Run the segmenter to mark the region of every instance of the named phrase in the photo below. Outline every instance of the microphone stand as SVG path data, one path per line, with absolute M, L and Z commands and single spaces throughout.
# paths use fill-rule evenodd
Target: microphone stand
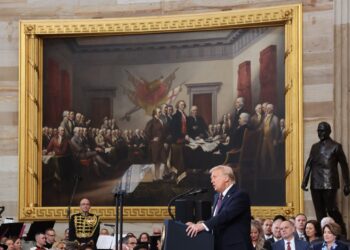
M 168 207 L 168 212 L 172 219 L 173 220 L 175 220 L 175 217 L 171 211 L 171 206 L 175 200 L 176 200 L 185 196 L 187 196 L 187 195 L 195 190 L 195 188 L 194 188 L 190 189 L 190 190 L 186 192 L 176 196 L 171 199 L 168 204 L 167 209 Z
M 67 211 L 68 220 L 69 230 L 71 230 L 70 225 L 71 208 L 72 203 L 78 186 L 79 182 L 81 179 L 81 177 L 79 176 L 75 176 L 74 179 L 74 184 L 72 192 L 68 206 Z
M 114 193 L 115 198 L 116 213 L 115 230 L 116 240 L 115 244 L 117 250 L 118 248 L 118 232 L 119 234 L 119 249 L 122 249 L 123 229 L 123 210 L 124 202 L 125 190 L 120 190 Z

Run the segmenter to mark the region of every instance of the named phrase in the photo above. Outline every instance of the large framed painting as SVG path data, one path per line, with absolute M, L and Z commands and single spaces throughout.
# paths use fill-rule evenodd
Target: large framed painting
M 277 214 L 291 215 L 303 210 L 302 193 L 299 189 L 303 163 L 302 118 L 301 21 L 302 15 L 301 4 L 276 7 L 184 15 L 91 20 L 21 20 L 20 47 L 20 122 L 19 163 L 20 169 L 19 220 L 66 219 L 68 202 L 72 199 L 73 211 L 78 209 L 78 202 L 83 196 L 90 199 L 96 212 L 106 220 L 114 218 L 114 192 L 121 191 L 126 192 L 124 214 L 126 220 L 161 220 L 169 216 L 166 207 L 171 198 L 193 188 L 207 188 L 210 192 L 200 195 L 200 200 L 211 200 L 213 193 L 210 182 L 210 168 L 225 163 L 233 168 L 238 185 L 250 193 L 253 214 L 258 217 L 271 217 Z

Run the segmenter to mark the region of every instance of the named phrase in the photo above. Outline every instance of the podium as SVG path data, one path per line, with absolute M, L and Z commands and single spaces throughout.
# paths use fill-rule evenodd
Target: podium
M 163 239 L 163 250 L 191 250 L 195 249 L 206 250 L 214 250 L 214 239 L 213 235 L 209 232 L 203 231 L 199 233 L 196 237 L 192 238 L 187 235 L 186 230 L 187 226 L 183 223 L 171 220 L 165 220 L 164 224 L 165 228 L 163 234 L 164 238 Z

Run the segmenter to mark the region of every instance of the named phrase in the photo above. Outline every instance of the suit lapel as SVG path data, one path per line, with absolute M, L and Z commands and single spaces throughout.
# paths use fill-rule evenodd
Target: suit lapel
M 222 204 L 220 208 L 218 212 L 217 210 L 217 214 L 219 214 L 227 202 L 234 193 L 235 192 L 237 191 L 237 186 L 235 183 L 228 191 L 224 197 L 222 203 Z M 218 198 L 218 194 L 216 200 L 217 203 Z M 216 207 L 216 204 L 215 205 Z

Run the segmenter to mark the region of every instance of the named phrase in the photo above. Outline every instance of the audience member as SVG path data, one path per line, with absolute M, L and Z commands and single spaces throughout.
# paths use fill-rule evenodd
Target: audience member
M 328 223 L 330 224 L 326 224 L 323 228 L 323 237 L 324 241 L 320 243 L 314 245 L 313 249 L 316 250 L 322 250 L 326 249 L 337 250 L 348 250 L 348 247 L 343 243 L 339 241 L 338 240 L 338 239 L 341 234 L 341 227 L 336 223 Z
M 161 236 L 162 232 L 162 231 L 160 227 L 153 227 L 152 234 L 152 236 Z
M 294 237 L 298 239 L 306 241 L 306 238 L 304 232 L 305 226 L 307 219 L 305 215 L 303 214 L 298 214 L 295 218 L 295 229 L 296 229 L 294 233 Z
M 266 241 L 265 242 L 263 230 L 259 221 L 253 220 L 251 222 L 251 229 L 250 236 L 254 250 L 269 250 L 271 249 L 271 245 L 270 242 Z
M 126 234 L 126 238 L 127 237 L 131 236 L 136 238 L 135 234 L 131 232 L 129 232 Z
M 335 223 L 335 220 L 331 217 L 325 217 L 323 218 L 322 218 L 320 223 L 321 225 L 322 230 L 323 228 L 326 224 L 332 223 Z
M 45 246 L 46 242 L 46 238 L 44 233 L 37 233 L 35 236 L 36 246 L 29 249 L 32 250 L 47 250 L 47 248 Z
M 5 242 L 6 245 L 8 250 L 14 250 L 14 241 L 10 238 L 8 238 Z
M 13 239 L 14 241 L 14 249 L 17 250 L 22 250 L 22 243 L 21 238 L 15 238 Z
M 276 242 L 272 245 L 272 249 L 275 250 L 283 250 L 287 249 L 289 250 L 293 249 L 298 250 L 308 250 L 310 245 L 306 242 L 295 238 L 294 236 L 294 232 L 295 228 L 291 221 L 283 221 L 280 226 L 281 230 L 281 232 L 282 240 Z
M 45 247 L 49 249 L 52 248 L 52 247 L 55 242 L 55 235 L 56 237 L 55 230 L 52 228 L 50 228 L 45 231 L 45 236 L 46 240 Z
M 137 238 L 135 236 L 129 235 L 131 236 L 127 236 L 126 239 L 126 244 L 129 250 L 133 250 L 136 247 L 137 243 Z
M 64 240 L 67 241 L 69 240 L 69 228 L 66 228 L 64 232 Z
M 142 233 L 141 233 L 138 239 L 138 242 L 149 243 L 150 241 L 150 237 L 148 233 L 144 232 Z
M 281 215 L 276 215 L 273 219 L 273 221 L 279 220 L 283 221 L 287 220 L 285 216 Z
M 264 236 L 265 240 L 269 239 L 273 237 L 272 231 L 272 227 L 273 221 L 270 219 L 266 219 L 263 221 L 262 228 L 263 228 Z
M 55 242 L 52 247 L 53 250 L 64 250 L 66 249 L 66 245 L 65 242 L 61 241 L 57 241 L 59 242 Z
M 110 235 L 110 234 L 107 228 L 102 228 L 100 231 L 100 235 Z
M 305 231 L 304 229 L 306 239 L 310 244 L 310 246 L 312 246 L 316 243 L 320 242 L 321 241 L 322 231 L 319 222 L 315 220 L 310 220 L 306 222 L 305 227 Z
M 267 240 L 271 243 L 273 243 L 279 241 L 281 238 L 281 234 L 280 225 L 282 221 L 281 219 L 278 219 L 274 220 L 274 221 L 272 225 L 272 233 L 273 237 Z

